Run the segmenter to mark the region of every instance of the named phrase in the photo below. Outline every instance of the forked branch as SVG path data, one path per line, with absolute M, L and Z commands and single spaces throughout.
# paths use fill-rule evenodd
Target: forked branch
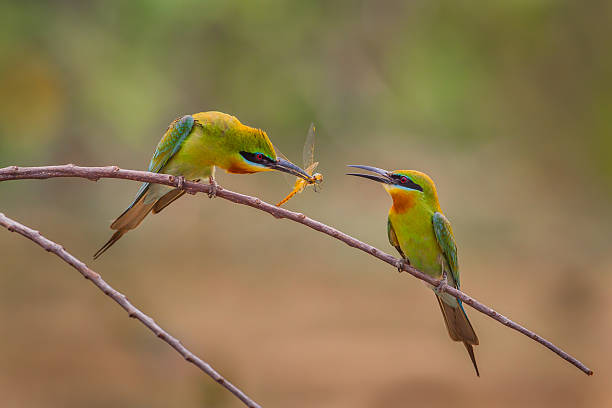
M 540 343 L 588 375 L 592 375 L 593 371 L 575 358 L 539 335 L 529 330 L 474 299 L 463 292 L 447 285 L 443 285 L 440 281 L 433 278 L 402 262 L 398 259 L 378 249 L 325 224 L 312 219 L 303 214 L 290 211 L 265 202 L 255 197 L 245 195 L 217 187 L 217 196 L 235 203 L 249 206 L 268 213 L 277 218 L 286 218 L 304 225 L 337 239 L 352 247 L 359 249 L 434 286 L 462 301 L 478 311 Z M 186 181 L 182 183 L 179 179 L 173 176 L 142 171 L 124 170 L 115 166 L 105 167 L 81 167 L 70 164 L 61 166 L 31 167 L 20 168 L 15 166 L 0 169 L 0 181 L 23 179 L 44 179 L 58 177 L 78 177 L 95 180 L 102 178 L 114 178 L 125 179 L 162 184 L 181 188 L 191 193 L 207 193 L 211 190 L 209 185 Z
M 105 294 L 111 298 L 128 312 L 129 317 L 137 319 L 158 337 L 167 343 L 185 358 L 189 362 L 193 364 L 222 386 L 227 389 L 244 403 L 248 408 L 262 408 L 238 388 L 222 376 L 212 367 L 182 345 L 180 341 L 161 328 L 153 319 L 138 309 L 128 300 L 126 296 L 114 289 L 95 272 L 86 266 L 86 264 L 76 258 L 68 252 L 60 245 L 44 237 L 37 231 L 31 229 L 7 217 L 0 211 L 0 224 L 10 231 L 15 232 L 33 241 L 47 251 L 55 254 L 82 274 L 85 278 L 89 280 Z

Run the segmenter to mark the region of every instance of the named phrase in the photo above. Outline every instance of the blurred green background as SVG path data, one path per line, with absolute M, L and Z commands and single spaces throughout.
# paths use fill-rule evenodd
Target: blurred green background
M 105 1 L 3 2 L 0 6 L 0 167 L 73 163 L 144 169 L 163 130 L 176 116 L 214 109 L 236 115 L 243 123 L 264 129 L 284 155 L 298 163 L 309 122 L 317 124 L 317 159 L 326 178 L 321 193 L 305 192 L 287 205 L 394 254 L 386 239 L 387 196 L 379 186 L 343 176 L 348 163 L 423 170 L 436 179 L 442 206 L 453 224 L 459 248 L 463 288 L 471 295 L 555 342 L 596 370 L 590 379 L 544 348 L 472 310 L 468 311 L 482 344 L 475 350 L 483 377 L 476 379 L 464 348 L 448 339 L 434 296 L 421 283 L 360 252 L 298 225 L 219 199 L 189 196 L 144 223 L 95 263 L 89 258 L 110 235 L 109 224 L 131 201 L 138 185 L 128 181 L 63 179 L 1 183 L 0 210 L 64 245 L 253 398 L 269 407 L 401 407 L 414 404 L 433 407 L 612 406 L 609 388 L 612 372 L 611 270 L 612 102 L 611 3 L 531 0 L 497 2 L 411 1 L 254 1 Z M 239 407 L 238 402 L 147 331 L 63 263 L 16 235 L 0 231 L 0 393 L 5 407 Z M 220 185 L 276 203 L 290 190 L 293 181 L 277 174 L 241 176 L 222 174 Z

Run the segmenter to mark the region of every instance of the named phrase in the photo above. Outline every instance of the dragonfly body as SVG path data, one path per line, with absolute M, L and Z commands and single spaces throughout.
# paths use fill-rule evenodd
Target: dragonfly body
M 312 185 L 315 191 L 317 191 L 317 187 L 323 180 L 323 175 L 320 173 L 313 173 L 320 162 L 314 162 L 314 155 L 315 129 L 314 124 L 311 123 L 307 136 L 303 152 L 303 164 L 305 171 L 309 176 L 308 178 L 296 178 L 293 189 L 286 197 L 277 204 L 277 206 L 281 206 L 297 194 L 301 193 L 307 186 Z

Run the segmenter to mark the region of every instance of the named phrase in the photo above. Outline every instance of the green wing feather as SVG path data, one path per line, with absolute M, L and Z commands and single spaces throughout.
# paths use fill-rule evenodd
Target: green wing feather
M 459 276 L 459 270 L 457 258 L 457 250 L 451 225 L 448 219 L 440 212 L 435 212 L 432 219 L 435 235 L 438 243 L 443 252 L 457 286 L 458 289 L 460 285 Z
M 458 308 L 446 303 L 440 295 L 436 295 L 450 336 L 455 341 L 462 341 L 467 351 L 475 369 L 477 377 L 479 372 L 472 346 L 480 344 L 478 338 L 468 318 L 461 301 L 457 298 Z M 447 218 L 441 213 L 437 212 L 432 216 L 432 221 L 437 241 L 444 254 L 449 266 L 457 288 L 460 287 L 457 257 L 457 250 L 451 225 Z
M 173 121 L 168 127 L 157 146 L 149 165 L 148 171 L 156 173 L 160 172 L 170 159 L 180 148 L 183 142 L 191 132 L 195 121 L 192 115 L 186 115 Z M 143 183 L 138 191 L 135 199 L 128 209 L 132 207 L 146 191 L 150 183 Z
M 169 160 L 180 148 L 182 143 L 192 130 L 195 121 L 192 115 L 187 115 L 173 121 L 170 125 L 158 144 L 149 165 L 148 171 L 153 172 L 159 172 Z

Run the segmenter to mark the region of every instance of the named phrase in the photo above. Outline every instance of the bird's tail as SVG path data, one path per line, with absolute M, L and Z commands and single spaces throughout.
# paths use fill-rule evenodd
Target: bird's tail
M 116 230 L 116 231 L 108 241 L 94 254 L 93 258 L 96 259 L 116 242 L 128 231 L 137 227 L 153 208 L 156 202 L 154 201 L 145 205 L 145 199 L 149 190 L 145 190 L 130 207 L 123 212 L 111 225 L 111 229 Z
M 164 195 L 159 199 L 155 203 L 152 209 L 153 214 L 156 214 L 160 212 L 173 202 L 183 196 L 186 192 L 186 190 L 177 189 L 173 189 Z M 201 179 L 194 179 L 193 182 L 199 182 Z
M 454 307 L 443 301 L 440 297 L 436 295 L 440 308 L 442 312 L 447 330 L 452 340 L 464 342 L 463 343 L 466 349 L 474 366 L 477 376 L 479 376 L 479 372 L 472 346 L 480 344 L 478 338 L 471 324 L 461 303 Z

